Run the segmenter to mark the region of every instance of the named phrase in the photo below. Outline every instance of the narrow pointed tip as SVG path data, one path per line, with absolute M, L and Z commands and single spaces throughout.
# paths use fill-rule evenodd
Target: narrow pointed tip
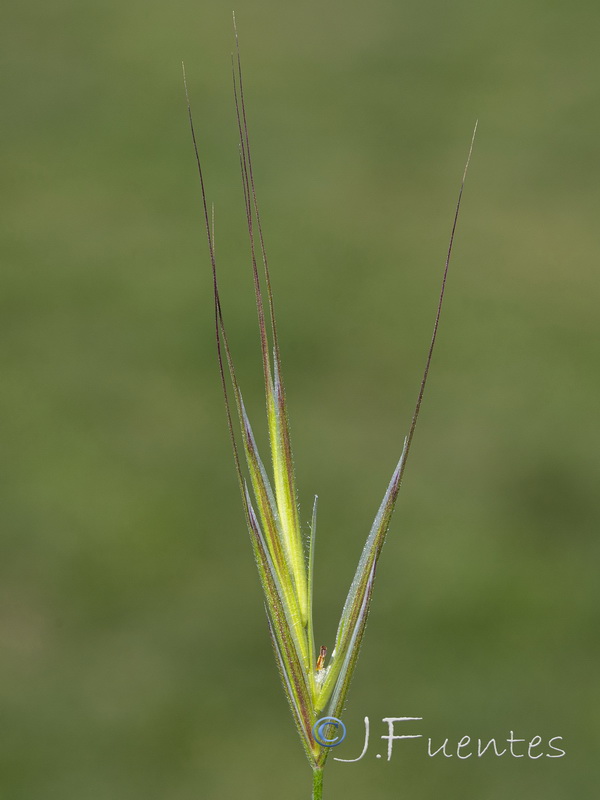
M 313 506 L 311 526 L 311 534 L 314 534 L 314 529 L 316 521 L 317 510 L 318 504 L 318 495 L 314 494 Z
M 472 135 L 468 154 L 463 175 L 463 179 L 462 183 L 464 184 L 469 166 L 471 158 L 475 140 L 478 127 L 479 120 L 477 117 L 475 124 Z
M 479 119 L 477 118 L 475 123 L 472 136 L 472 140 L 471 144 L 472 144 L 476 136 L 477 131 L 479 122 Z

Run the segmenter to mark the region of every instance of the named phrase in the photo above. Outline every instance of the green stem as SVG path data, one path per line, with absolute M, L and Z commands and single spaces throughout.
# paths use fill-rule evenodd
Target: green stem
M 313 771 L 313 787 L 312 800 L 322 800 L 323 784 L 323 768 L 315 768 Z

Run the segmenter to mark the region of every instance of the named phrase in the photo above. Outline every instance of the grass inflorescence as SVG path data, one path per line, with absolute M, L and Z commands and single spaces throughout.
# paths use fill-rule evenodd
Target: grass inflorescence
M 415 407 L 400 458 L 386 490 L 360 558 L 341 615 L 332 652 L 328 659 L 325 646 L 316 652 L 313 630 L 313 584 L 315 543 L 317 523 L 317 498 L 315 497 L 308 541 L 302 540 L 287 409 L 270 273 L 254 180 L 238 38 L 235 32 L 236 48 L 232 60 L 234 98 L 239 138 L 239 155 L 262 357 L 271 468 L 267 469 L 259 453 L 236 373 L 224 321 L 217 276 L 213 216 L 209 208 L 203 173 L 187 89 L 186 94 L 190 124 L 200 182 L 203 215 L 212 269 L 217 353 L 229 431 L 245 517 L 264 594 L 269 629 L 279 671 L 292 713 L 313 772 L 313 799 L 322 797 L 322 771 L 330 749 L 318 743 L 312 730 L 322 717 L 340 718 L 361 645 L 370 604 L 377 565 L 396 501 L 413 439 L 436 340 L 460 205 L 475 134 L 472 139 L 455 210 L 432 335 Z

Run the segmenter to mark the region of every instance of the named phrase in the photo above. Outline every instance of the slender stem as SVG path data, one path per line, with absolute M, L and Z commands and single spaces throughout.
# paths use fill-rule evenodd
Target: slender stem
M 315 768 L 313 771 L 313 787 L 312 800 L 322 800 L 323 786 L 323 768 Z

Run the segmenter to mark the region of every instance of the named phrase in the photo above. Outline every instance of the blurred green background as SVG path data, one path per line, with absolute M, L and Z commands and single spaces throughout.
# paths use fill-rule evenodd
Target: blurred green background
M 242 42 L 255 171 L 275 286 L 303 519 L 308 522 L 313 493 L 320 495 L 316 601 L 318 642 L 331 645 L 345 592 L 408 426 L 427 347 L 458 185 L 475 119 L 480 121 L 436 355 L 411 462 L 381 563 L 372 611 L 345 718 L 350 734 L 336 756 L 353 759 L 361 748 L 364 715 L 371 717 L 372 747 L 360 763 L 327 765 L 326 798 L 595 799 L 599 780 L 598 396 L 599 392 L 600 10 L 594 2 L 389 0 L 289 3 L 240 0 L 235 5 Z M 230 75 L 231 17 L 227 3 L 36 1 L 6 7 L 2 29 L 2 263 L 0 293 L 2 470 L 0 592 L 0 794 L 9 800 L 307 799 L 311 777 L 275 669 L 230 453 L 214 352 L 211 284 L 181 78 L 184 59 L 216 222 L 226 318 L 250 413 L 259 429 L 263 413 L 258 344 L 244 224 Z M 439 744 L 446 738 L 564 737 L 564 759 L 427 757 L 425 740 L 397 744 L 391 763 L 375 758 L 385 716 L 423 716 L 418 730 Z

